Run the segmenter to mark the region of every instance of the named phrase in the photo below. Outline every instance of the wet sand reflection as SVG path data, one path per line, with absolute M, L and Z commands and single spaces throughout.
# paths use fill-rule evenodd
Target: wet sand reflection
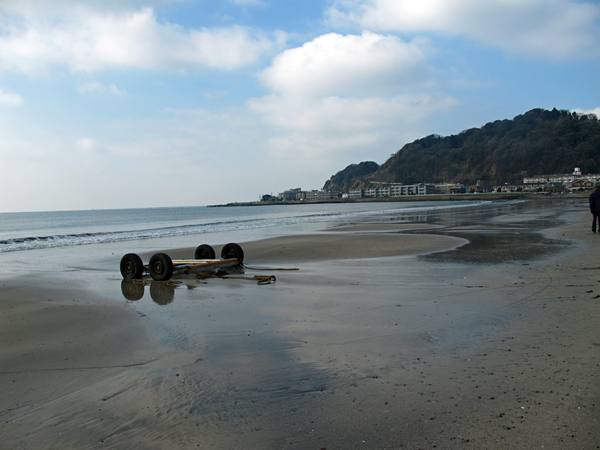
M 173 302 L 175 295 L 175 290 L 177 283 L 173 282 L 153 282 L 141 280 L 128 280 L 124 279 L 121 283 L 121 290 L 124 298 L 130 301 L 139 301 L 145 296 L 145 286 L 149 284 L 149 291 L 152 299 L 157 305 L 165 306 Z

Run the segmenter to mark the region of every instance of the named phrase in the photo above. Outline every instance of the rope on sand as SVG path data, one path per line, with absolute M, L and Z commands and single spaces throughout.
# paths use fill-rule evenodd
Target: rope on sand
M 272 283 L 276 282 L 276 277 L 273 275 L 257 275 L 252 277 L 230 276 L 222 276 L 219 278 L 228 279 L 239 279 L 253 281 L 257 281 L 257 284 L 260 285 L 272 284 Z
M 292 271 L 299 270 L 299 268 L 255 268 L 244 265 L 246 264 L 241 264 L 241 266 L 247 269 L 252 270 L 258 270 L 277 271 Z
M 237 279 L 253 281 L 257 281 L 257 284 L 262 285 L 271 284 L 276 282 L 276 277 L 272 275 L 258 275 L 250 277 L 239 276 L 235 276 L 223 274 L 215 273 L 209 273 L 203 272 L 196 275 L 196 278 L 200 283 L 209 278 L 232 279 Z

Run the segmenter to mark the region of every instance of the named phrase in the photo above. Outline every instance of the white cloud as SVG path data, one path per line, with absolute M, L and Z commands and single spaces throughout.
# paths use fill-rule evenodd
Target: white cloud
M 450 98 L 424 94 L 407 94 L 389 98 L 377 97 L 367 97 L 343 98 L 332 96 L 317 99 L 313 98 L 302 101 L 292 98 L 273 95 L 249 102 L 250 107 L 263 115 L 268 122 L 281 128 L 303 132 L 334 134 L 336 139 L 345 134 L 357 132 L 373 131 L 393 125 L 400 116 L 404 118 L 403 123 L 406 127 L 407 121 L 413 123 L 421 119 L 430 111 L 434 110 L 445 109 L 455 103 Z
M 110 84 L 106 86 L 96 81 L 91 82 L 83 82 L 78 85 L 77 90 L 79 93 L 98 92 L 105 93 L 109 93 L 115 95 L 125 95 L 126 92 L 117 88 L 116 84 Z
M 586 110 L 578 108 L 574 109 L 575 112 L 582 114 L 593 114 L 597 117 L 600 118 L 600 107 L 595 107 L 597 108 L 593 109 Z
M 239 26 L 210 29 L 187 29 L 177 24 L 158 22 L 152 8 L 145 8 L 134 12 L 122 11 L 108 13 L 79 6 L 46 16 L 36 9 L 29 9 L 6 12 L 0 9 L 0 70 L 15 70 L 31 74 L 42 72 L 55 65 L 67 66 L 73 71 L 93 72 L 98 70 L 131 68 L 176 71 L 199 67 L 206 67 L 214 69 L 235 69 L 255 62 L 259 56 L 273 47 L 274 41 L 264 36 L 253 33 L 250 29 Z M 275 41 L 282 37 L 276 36 Z
M 18 116 L 7 117 L 6 127 L 0 127 L 0 191 L 11 192 L 11 196 L 0 196 L 0 211 L 23 210 L 74 209 L 214 204 L 238 200 L 256 200 L 260 194 L 287 185 L 289 170 L 266 157 L 263 125 L 243 111 L 212 112 L 204 110 L 164 110 L 164 115 L 156 119 L 136 119 L 93 130 L 102 138 L 86 133 L 74 122 L 74 129 L 31 131 L 31 124 L 21 122 Z M 312 171 L 318 186 L 331 174 Z M 221 186 L 218 190 L 205 188 L 208 186 Z M 152 195 L 144 195 L 148 189 L 153 189 Z M 270 173 L 269 177 L 258 177 L 263 173 Z
M 379 154 L 387 155 L 386 145 L 393 150 L 402 142 L 407 142 L 420 136 L 419 123 L 429 115 L 445 113 L 456 104 L 456 100 L 446 96 L 421 94 L 395 96 L 391 98 L 375 97 L 353 98 L 327 97 L 300 102 L 293 98 L 274 95 L 249 102 L 250 108 L 264 115 L 265 120 L 283 131 L 282 135 L 272 138 L 269 142 L 269 149 L 272 156 L 301 160 L 308 159 L 308 162 L 332 163 L 342 155 L 357 155 L 369 148 L 373 148 L 372 158 L 377 159 Z
M 79 150 L 86 152 L 90 152 L 94 150 L 97 144 L 96 141 L 90 138 L 81 138 L 76 141 L 76 145 Z
M 6 92 L 1 89 L 0 90 L 0 104 L 11 105 L 18 105 L 22 104 L 22 99 L 20 95 L 14 93 Z
M 600 17 L 600 6 L 594 3 L 569 0 L 365 0 L 340 0 L 329 11 L 329 19 L 333 24 L 354 23 L 367 29 L 414 33 L 430 32 L 470 37 L 513 53 L 519 53 L 554 60 L 598 56 L 598 21 Z
M 61 15 L 72 11 L 76 9 L 81 10 L 92 9 L 101 10 L 124 11 L 146 7 L 157 7 L 164 6 L 171 3 L 177 3 L 182 0 L 54 0 L 50 1 L 44 0 L 0 0 L 0 12 L 4 12 L 8 14 L 19 15 L 26 14 Z
M 321 36 L 297 48 L 287 50 L 275 57 L 271 66 L 262 72 L 261 77 L 266 85 L 274 91 L 284 95 L 363 95 L 368 92 L 373 93 L 380 93 L 392 90 L 396 91 L 406 84 L 413 85 L 432 81 L 426 61 L 425 52 L 427 47 L 425 41 L 414 41 L 408 44 L 393 36 L 384 36 L 365 31 L 362 35 L 343 35 L 332 33 Z
M 333 33 L 321 36 L 297 48 L 287 50 L 275 57 L 271 66 L 262 72 L 261 78 L 273 94 L 247 101 L 248 108 L 262 115 L 265 122 L 276 127 L 281 133 L 269 140 L 269 148 L 273 156 L 324 163 L 340 156 L 359 153 L 370 147 L 381 151 L 387 144 L 394 148 L 401 142 L 418 136 L 417 123 L 428 115 L 446 111 L 456 103 L 452 98 L 436 93 L 436 81 L 426 61 L 427 42 L 417 40 L 407 43 L 396 37 L 365 32 L 361 35 L 341 35 Z

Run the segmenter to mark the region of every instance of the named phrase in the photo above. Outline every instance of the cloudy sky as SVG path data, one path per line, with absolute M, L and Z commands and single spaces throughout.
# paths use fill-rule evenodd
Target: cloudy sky
M 198 205 L 257 200 L 261 194 L 280 192 L 288 188 L 319 189 L 330 176 L 352 163 L 371 160 L 381 163 L 408 142 L 433 133 L 449 135 L 499 119 L 512 118 L 535 107 L 566 109 L 600 113 L 600 5 L 597 0 L 37 0 L 0 0 L 0 212 L 20 211 Z

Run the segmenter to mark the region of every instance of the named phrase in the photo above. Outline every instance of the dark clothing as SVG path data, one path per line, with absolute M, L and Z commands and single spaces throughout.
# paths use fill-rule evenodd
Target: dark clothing
M 596 212 L 600 213 L 600 190 L 596 190 L 590 195 L 589 200 L 590 211 L 593 213 Z
M 600 190 L 596 190 L 589 196 L 589 202 L 590 210 L 593 215 L 592 232 L 596 232 L 598 220 L 598 216 L 600 215 Z

